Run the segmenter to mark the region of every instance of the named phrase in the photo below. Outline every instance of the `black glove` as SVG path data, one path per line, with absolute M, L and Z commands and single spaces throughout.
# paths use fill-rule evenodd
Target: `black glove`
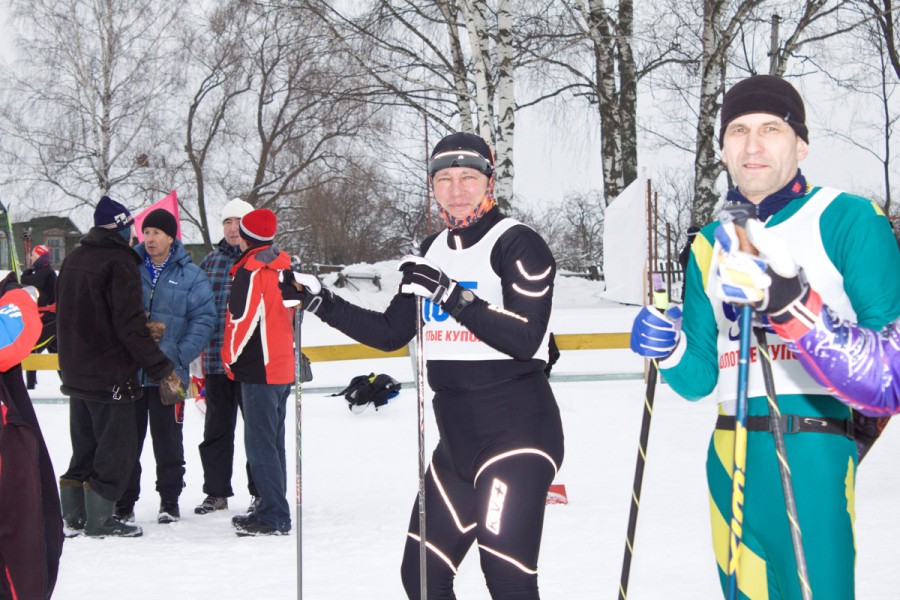
M 0 296 L 1 296 L 14 289 L 19 289 L 22 287 L 18 280 L 15 272 L 9 272 L 7 276 L 0 280 Z
M 400 262 L 398 269 L 403 273 L 399 290 L 401 294 L 410 294 L 420 296 L 440 305 L 447 301 L 457 286 L 457 282 L 451 279 L 434 263 L 425 258 L 411 255 L 406 255 Z
M 769 266 L 765 273 L 771 277 L 772 282 L 762 304 L 757 307 L 758 311 L 766 313 L 774 323 L 785 323 L 791 320 L 793 316 L 790 311 L 790 307 L 797 305 L 803 305 L 809 297 L 810 287 L 802 268 L 798 268 L 797 276 L 785 277 L 778 274 Z
M 295 282 L 292 271 L 284 270 L 281 274 L 279 281 L 279 288 L 282 294 L 283 305 L 288 308 L 292 308 L 298 306 L 302 300 L 302 286 Z

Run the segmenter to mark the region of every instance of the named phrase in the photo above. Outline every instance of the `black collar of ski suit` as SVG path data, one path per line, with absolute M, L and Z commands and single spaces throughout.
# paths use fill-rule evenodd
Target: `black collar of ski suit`
M 780 190 L 768 196 L 755 206 L 757 217 L 760 221 L 765 222 L 772 215 L 777 213 L 793 200 L 805 196 L 807 192 L 807 182 L 799 169 L 796 175 Z M 730 202 L 745 204 L 752 204 L 736 187 L 728 191 L 726 199 Z

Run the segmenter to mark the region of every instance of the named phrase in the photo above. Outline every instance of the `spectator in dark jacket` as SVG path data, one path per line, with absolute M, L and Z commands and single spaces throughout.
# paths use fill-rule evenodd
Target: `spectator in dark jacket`
M 73 453 L 68 470 L 60 477 L 60 491 L 64 521 L 70 535 L 83 531 L 88 536 L 140 536 L 141 527 L 120 523 L 113 519 L 114 504 L 122 495 L 137 456 L 137 431 L 135 425 L 135 401 L 143 395 L 137 372 L 142 367 L 151 379 L 164 381 L 166 392 L 177 389 L 180 381 L 172 363 L 151 338 L 143 308 L 138 254 L 129 246 L 133 217 L 124 206 L 104 195 L 94 211 L 94 226 L 63 262 L 58 279 L 57 314 L 62 392 L 70 398 L 70 431 Z
M 226 204 L 222 212 L 223 238 L 201 262 L 200 266 L 206 273 L 212 288 L 218 313 L 213 334 L 203 353 L 203 372 L 205 380 L 206 406 L 203 440 L 199 447 L 204 476 L 203 491 L 207 496 L 195 509 L 195 514 L 204 514 L 228 508 L 228 498 L 234 494 L 231 482 L 233 470 L 234 438 L 238 409 L 242 411 L 241 384 L 227 377 L 221 358 L 222 343 L 224 334 L 228 301 L 232 283 L 231 269 L 242 254 L 239 228 L 241 218 L 254 209 L 251 204 L 236 198 Z M 249 492 L 252 498 L 251 509 L 256 510 L 259 496 L 248 463 L 246 468 Z
M 177 237 L 178 225 L 174 216 L 163 208 L 148 212 L 142 224 L 143 241 L 135 250 L 144 263 L 141 272 L 144 311 L 148 318 L 152 336 L 175 366 L 178 376 L 186 385 L 189 379 L 188 366 L 200 353 L 212 334 L 215 318 L 215 307 L 211 290 L 205 273 L 194 263 Z M 156 489 L 160 496 L 159 523 L 168 523 L 180 520 L 179 496 L 184 486 L 184 456 L 182 422 L 184 402 L 166 406 L 161 400 L 158 382 L 144 372 L 140 376 L 143 394 L 135 403 L 138 438 L 138 458 L 135 462 L 127 488 L 116 505 L 116 519 L 126 522 L 134 521 L 134 506 L 140 495 L 141 464 L 140 458 L 149 423 L 156 466 Z
M 32 266 L 24 271 L 21 278 L 21 285 L 26 286 L 33 286 L 39 293 L 37 306 L 41 316 L 42 326 L 42 332 L 33 350 L 36 354 L 43 352 L 57 353 L 56 320 L 56 289 L 57 275 L 50 262 L 51 257 L 50 250 L 46 245 L 36 245 L 29 256 Z M 35 371 L 26 371 L 27 389 L 35 389 L 37 380 Z

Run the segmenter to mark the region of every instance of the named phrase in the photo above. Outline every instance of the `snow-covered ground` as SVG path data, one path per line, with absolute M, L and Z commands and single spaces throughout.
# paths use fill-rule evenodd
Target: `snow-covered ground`
M 385 372 L 405 382 L 412 378 L 411 361 L 407 359 L 314 364 L 315 379 L 303 394 L 303 589 L 306 600 L 397 600 L 404 597 L 398 574 L 406 527 L 417 490 L 417 429 L 415 389 L 409 385 L 382 410 L 351 414 L 342 398 L 329 397 L 313 388 L 344 386 L 357 373 Z M 229 520 L 248 505 L 240 423 L 231 510 L 203 516 L 193 515 L 193 508 L 202 498 L 202 472 L 196 448 L 202 437 L 202 414 L 189 406 L 184 427 L 187 464 L 186 486 L 181 503 L 183 518 L 179 523 L 158 526 L 153 459 L 149 439 L 143 457 L 143 495 L 135 510 L 145 535 L 138 539 L 74 539 L 66 541 L 55 599 L 99 598 L 195 600 L 288 599 L 297 598 L 296 537 L 236 538 Z M 569 505 L 548 506 L 540 564 L 540 584 L 544 600 L 611 599 L 617 595 L 645 385 L 637 377 L 643 366 L 628 351 L 565 351 L 553 373 L 563 380 L 552 383 L 565 421 L 566 457 L 557 481 L 567 487 Z M 714 404 L 684 402 L 663 384 L 657 393 L 629 591 L 629 599 L 693 600 L 720 597 L 709 539 L 708 502 L 704 471 L 706 448 L 715 418 Z M 895 424 L 889 427 L 858 473 L 857 492 L 858 599 L 886 600 L 900 598 L 900 575 L 892 559 L 900 525 L 895 507 L 900 494 L 900 474 L 891 459 L 900 455 L 900 435 Z M 553 330 L 562 333 L 628 331 L 635 309 L 602 301 L 598 283 L 566 279 L 558 284 Z M 67 405 L 51 401 L 59 397 L 56 373 L 41 372 L 34 399 L 57 474 L 65 470 L 70 452 Z M 457 582 L 457 596 L 464 600 L 488 600 L 475 551 L 463 563 Z M 309 316 L 303 330 L 304 345 L 345 344 L 348 340 Z M 383 306 L 396 284 L 385 268 L 381 295 L 367 289 L 343 293 L 370 306 Z M 601 374 L 600 381 L 570 381 L 572 374 Z M 437 435 L 431 420 L 426 431 L 429 456 Z M 292 449 L 293 411 L 289 410 L 287 447 Z M 289 451 L 288 474 L 291 481 L 296 463 Z M 612 379 L 619 374 L 630 375 L 631 379 Z

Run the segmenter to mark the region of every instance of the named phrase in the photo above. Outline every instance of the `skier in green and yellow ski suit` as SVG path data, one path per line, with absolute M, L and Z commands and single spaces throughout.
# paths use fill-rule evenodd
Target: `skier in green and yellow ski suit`
M 728 201 L 754 205 L 759 219 L 790 246 L 791 252 L 825 302 L 842 317 L 877 330 L 900 315 L 900 256 L 887 219 L 875 203 L 831 188 L 808 185 L 797 164 L 808 154 L 808 136 L 802 99 L 792 86 L 777 76 L 753 76 L 734 85 L 724 98 L 721 121 L 722 158 L 737 186 L 728 193 Z M 812 592 L 816 600 L 852 600 L 854 596 L 854 491 L 857 451 L 853 436 L 851 410 L 817 385 L 778 337 L 771 335 L 769 348 L 780 409 L 785 418 L 786 444 Z M 717 391 L 720 415 L 709 447 L 707 464 L 713 544 L 724 591 L 726 583 L 731 506 L 735 407 L 739 340 L 738 309 L 717 299 L 715 254 L 720 250 L 713 234 L 717 222 L 703 228 L 691 247 L 682 319 L 674 310 L 662 316 L 645 307 L 632 329 L 632 348 L 641 355 L 659 359 L 660 372 L 676 392 L 689 400 L 697 400 Z M 739 597 L 754 600 L 794 600 L 802 597 L 772 434 L 768 429 L 768 410 L 758 350 L 751 349 L 748 383 L 749 409 L 742 543 L 738 572 Z

